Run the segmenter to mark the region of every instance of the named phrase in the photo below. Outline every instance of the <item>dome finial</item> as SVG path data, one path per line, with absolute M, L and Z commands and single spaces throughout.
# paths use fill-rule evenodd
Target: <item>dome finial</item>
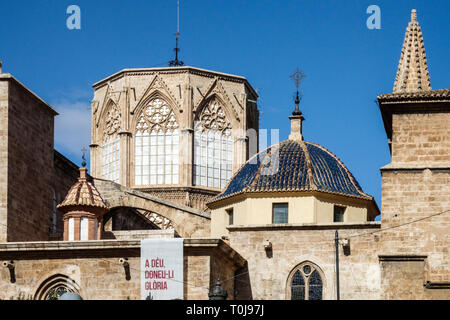
M 301 116 L 302 114 L 299 108 L 299 106 L 301 99 L 299 93 L 300 83 L 306 76 L 305 74 L 301 72 L 301 70 L 297 67 L 293 74 L 290 76 L 293 81 L 295 82 L 297 90 L 295 102 L 295 109 L 292 114 L 294 116 Z
M 303 140 L 302 129 L 302 123 L 304 119 L 303 115 L 299 108 L 300 100 L 301 102 L 301 97 L 299 93 L 300 87 L 300 82 L 307 76 L 301 72 L 298 66 L 294 73 L 290 77 L 294 80 L 297 89 L 295 101 L 295 108 L 292 114 L 289 118 L 291 121 L 291 132 L 289 136 L 289 140 Z

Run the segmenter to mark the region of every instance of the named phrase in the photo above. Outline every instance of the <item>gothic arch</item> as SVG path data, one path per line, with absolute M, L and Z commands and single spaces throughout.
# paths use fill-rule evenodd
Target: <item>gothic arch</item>
M 222 97 L 218 94 L 217 93 L 213 93 L 213 94 L 206 98 L 199 106 L 194 112 L 194 122 L 202 121 L 201 120 L 201 118 L 204 112 L 205 108 L 208 108 L 213 102 L 217 102 L 225 116 L 225 118 L 228 123 L 229 128 L 231 129 L 235 128 L 234 123 L 235 123 L 233 114 L 229 109 L 229 107 Z
M 233 134 L 233 128 L 231 124 L 229 116 L 223 102 L 217 95 L 214 95 L 206 100 L 195 117 L 194 136 L 193 183 L 197 186 L 202 186 L 220 189 L 225 188 L 233 173 L 235 149 L 235 138 Z
M 110 97 L 109 96 L 104 104 L 96 120 L 96 125 L 98 128 L 103 129 L 102 127 L 104 126 L 105 122 L 104 120 L 107 115 L 109 111 L 110 113 L 111 108 L 114 108 L 118 110 L 122 117 L 121 112 L 122 113 L 118 104 Z
M 41 283 L 36 292 L 34 296 L 34 300 L 50 300 L 55 298 L 63 292 L 70 292 L 79 294 L 80 286 L 71 278 L 63 274 L 56 274 L 51 276 Z
M 309 297 L 312 286 L 316 286 L 317 288 L 319 287 L 316 282 L 313 285 L 309 282 L 313 280 L 313 279 L 317 282 L 320 282 L 320 300 L 322 300 L 325 296 L 326 281 L 324 272 L 322 270 L 318 265 L 310 261 L 306 260 L 295 266 L 291 271 L 288 276 L 286 283 L 286 287 L 285 292 L 286 300 L 292 300 L 292 287 L 294 278 L 298 277 L 302 279 L 304 288 L 304 299 L 312 298 Z M 309 267 L 309 270 L 305 269 Z
M 158 89 L 155 89 L 149 94 L 144 98 L 142 100 L 131 112 L 132 116 L 133 115 L 131 123 L 131 129 L 133 136 L 135 133 L 137 124 L 142 113 L 148 106 L 153 100 L 160 99 L 166 102 L 167 105 L 171 110 L 174 114 L 176 120 L 179 125 L 180 123 L 180 116 L 179 112 L 177 108 L 178 104 L 167 94 Z

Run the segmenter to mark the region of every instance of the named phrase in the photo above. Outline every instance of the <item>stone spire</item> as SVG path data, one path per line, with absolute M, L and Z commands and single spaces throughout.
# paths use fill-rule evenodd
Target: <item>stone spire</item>
M 394 85 L 394 93 L 405 92 L 427 91 L 431 90 L 430 80 L 426 57 L 423 37 L 422 34 L 421 29 L 417 21 L 417 13 L 414 8 L 411 13 L 411 21 L 408 26 L 406 31 L 404 43 L 402 49 L 400 61 Z

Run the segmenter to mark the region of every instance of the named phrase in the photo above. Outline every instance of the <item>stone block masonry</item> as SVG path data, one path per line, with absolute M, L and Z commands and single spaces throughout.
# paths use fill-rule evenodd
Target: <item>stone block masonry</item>
M 16 298 L 21 294 L 27 297 L 31 296 L 35 299 L 43 298 L 49 292 L 45 289 L 49 280 L 64 279 L 62 283 L 67 285 L 67 278 L 78 293 L 86 300 L 140 300 L 140 241 L 134 240 L 122 241 L 114 240 L 108 241 L 72 242 L 49 242 L 0 244 L 0 261 L 8 261 L 13 260 L 15 265 L 15 282 L 11 284 L 10 271 L 6 268 L 0 268 L 0 299 Z M 234 299 L 234 272 L 244 264 L 243 258 L 221 240 L 215 239 L 185 239 L 184 248 L 184 299 L 191 300 L 208 300 L 209 288 L 214 285 L 218 277 L 225 280 L 223 285 L 229 294 L 228 299 Z M 119 262 L 119 258 L 128 258 L 129 266 L 129 278 L 124 268 Z

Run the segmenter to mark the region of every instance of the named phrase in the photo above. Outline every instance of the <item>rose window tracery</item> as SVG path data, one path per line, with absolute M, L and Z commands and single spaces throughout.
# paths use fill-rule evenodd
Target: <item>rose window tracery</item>
M 200 119 L 205 129 L 222 130 L 229 127 L 230 125 L 226 118 L 226 116 L 221 107 L 217 102 L 213 101 L 203 109 Z
M 115 104 L 113 104 L 111 108 L 109 110 L 106 116 L 105 123 L 104 136 L 104 140 L 105 140 L 111 135 L 118 132 L 120 128 L 120 123 L 121 115 L 119 110 Z
M 148 131 L 152 129 L 157 125 L 164 129 L 174 129 L 178 128 L 178 124 L 175 118 L 174 113 L 164 100 L 158 98 L 151 101 L 144 110 L 139 118 L 137 125 L 137 132 L 143 132 Z

